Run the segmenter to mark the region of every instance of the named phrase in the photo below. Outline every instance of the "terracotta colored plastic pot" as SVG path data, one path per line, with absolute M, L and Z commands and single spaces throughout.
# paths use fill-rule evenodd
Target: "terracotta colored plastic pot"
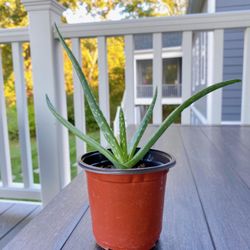
M 162 219 L 166 178 L 168 169 L 175 164 L 175 159 L 170 155 L 160 151 L 155 150 L 151 150 L 144 158 L 142 162 L 148 167 L 130 169 L 126 170 L 103 168 L 109 164 L 106 158 L 97 152 L 88 153 L 84 155 L 79 163 L 86 171 L 87 177 L 89 199 L 91 212 L 94 236 L 98 245 L 105 249 L 120 250 L 144 250 L 151 249 L 159 238 L 162 226 Z

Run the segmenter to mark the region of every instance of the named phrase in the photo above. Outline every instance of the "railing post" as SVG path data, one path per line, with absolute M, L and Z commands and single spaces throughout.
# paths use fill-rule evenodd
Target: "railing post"
M 157 88 L 158 94 L 153 113 L 153 124 L 161 124 L 162 120 L 162 34 L 160 33 L 154 33 L 153 36 L 153 49 L 154 53 L 153 58 L 153 94 L 157 86 Z
M 182 101 L 184 101 L 190 97 L 192 93 L 191 85 L 192 77 L 192 32 L 190 31 L 185 31 L 184 33 L 183 31 L 182 46 L 182 50 L 183 54 L 182 59 Z M 182 112 L 181 117 L 181 123 L 184 124 L 190 124 L 191 122 L 191 111 L 190 107 L 188 108 Z
M 242 91 L 242 96 L 241 115 L 241 120 L 242 124 L 250 124 L 250 77 L 249 64 L 250 66 L 250 44 L 249 46 L 250 40 L 250 28 L 246 28 L 245 30 L 244 39 L 244 48 L 243 67 L 243 72 Z
M 62 52 L 58 40 L 54 39 L 54 22 L 60 23 L 61 14 L 64 8 L 54 0 L 22 0 L 29 16 L 29 29 L 31 53 L 34 87 L 34 99 L 36 123 L 37 140 L 38 146 L 38 157 L 40 172 L 40 179 L 42 190 L 42 200 L 45 205 L 70 181 L 69 149 L 68 140 L 68 133 L 66 129 L 58 123 L 49 111 L 44 98 L 46 93 L 58 111 L 65 117 L 67 116 L 66 103 L 66 98 L 64 85 Z
M 209 69 L 210 67 L 208 82 L 208 86 L 223 81 L 223 64 L 224 36 L 224 30 L 215 30 L 213 34 L 211 34 L 210 42 L 212 42 L 211 46 L 213 51 L 209 51 L 211 52 L 210 56 L 210 62 Z M 222 90 L 220 89 L 207 95 L 207 118 L 208 124 L 212 125 L 213 124 L 221 124 L 222 112 Z
M 98 67 L 99 73 L 98 77 L 99 103 L 100 109 L 101 109 L 108 123 L 110 123 L 110 115 L 109 94 L 109 86 L 108 73 L 107 54 L 106 37 L 102 36 L 98 38 Z M 108 145 L 102 132 L 100 134 L 100 140 L 101 144 L 105 147 L 109 146 Z
M 8 134 L 7 116 L 6 111 L 6 105 L 4 91 L 4 81 L 3 77 L 2 58 L 2 50 L 0 47 L 0 159 L 1 159 L 0 163 L 0 167 L 1 179 L 3 187 L 7 187 L 11 185 L 12 183 L 12 173 L 10 155 L 9 139 Z
M 85 102 L 84 93 L 79 79 L 74 69 L 73 72 L 74 93 L 74 114 L 75 126 L 79 129 L 85 134 L 86 134 L 86 130 L 85 109 Z M 81 46 L 80 39 L 76 38 L 72 38 L 74 39 L 71 39 L 72 43 L 72 50 L 74 55 L 78 61 L 79 64 L 82 65 Z M 76 160 L 80 159 L 81 155 L 86 152 L 87 148 L 86 143 L 84 142 L 80 139 L 76 137 Z M 78 172 L 82 171 L 81 170 L 79 166 L 78 168 Z
M 125 83 L 124 104 L 124 109 L 125 117 L 127 125 L 136 123 L 135 122 L 135 108 L 134 79 L 134 46 L 133 35 L 126 35 L 124 41 L 125 39 L 125 55 L 126 59 L 125 66 Z

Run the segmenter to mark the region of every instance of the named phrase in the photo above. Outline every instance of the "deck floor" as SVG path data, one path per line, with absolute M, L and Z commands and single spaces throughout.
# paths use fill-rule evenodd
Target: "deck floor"
M 33 203 L 16 202 L 6 201 L 0 200 L 0 249 L 1 249 L 26 225 L 34 218 L 41 209 L 41 205 Z
M 207 127 L 172 126 L 161 138 L 154 147 L 172 154 L 177 158 L 176 166 L 171 169 L 168 174 L 163 221 L 163 229 L 156 250 L 174 249 L 179 250 L 224 249 L 222 250 L 250 249 L 250 138 L 250 127 L 235 126 Z M 50 203 L 35 218 L 6 246 L 6 250 L 20 249 L 31 250 L 55 249 L 74 250 L 94 250 L 101 249 L 96 245 L 92 231 L 86 184 L 84 174 L 80 174 Z M 153 134 L 157 127 L 151 126 L 146 132 L 142 144 Z

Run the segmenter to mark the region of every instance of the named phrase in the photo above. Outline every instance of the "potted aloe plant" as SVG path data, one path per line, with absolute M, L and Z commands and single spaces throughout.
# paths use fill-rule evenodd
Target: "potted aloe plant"
M 158 139 L 175 120 L 181 112 L 193 103 L 209 93 L 215 90 L 240 81 L 241 80 L 234 80 L 218 83 L 206 88 L 190 97 L 179 106 L 167 117 L 148 141 L 140 148 L 137 147 L 149 122 L 151 117 L 157 96 L 157 90 L 155 91 L 152 102 L 130 142 L 127 141 L 125 122 L 123 111 L 120 108 L 119 121 L 120 131 L 119 138 L 116 137 L 100 109 L 93 95 L 88 83 L 80 66 L 71 51 L 66 44 L 57 27 L 56 28 L 59 38 L 71 61 L 82 85 L 85 96 L 94 117 L 105 137 L 109 145 L 109 149 L 104 148 L 97 142 L 89 136 L 84 134 L 65 119 L 57 112 L 47 96 L 46 98 L 49 109 L 56 118 L 75 135 L 96 149 L 97 151 L 84 154 L 78 163 L 85 169 L 87 178 L 89 199 L 92 219 L 93 229 L 94 234 L 97 244 L 106 249 L 119 250 L 144 250 L 151 249 L 159 238 L 162 225 L 162 219 L 166 178 L 169 168 L 175 164 L 175 158 L 167 153 L 151 149 Z

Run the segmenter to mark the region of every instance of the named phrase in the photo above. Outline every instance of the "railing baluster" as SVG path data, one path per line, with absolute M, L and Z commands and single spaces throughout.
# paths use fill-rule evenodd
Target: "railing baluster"
M 126 35 L 124 41 L 125 39 L 125 59 L 126 57 L 125 66 L 125 90 L 124 97 L 125 95 L 124 102 L 124 111 L 127 125 L 136 123 L 135 122 L 135 105 L 134 101 L 135 96 L 134 75 L 134 46 L 133 35 Z
M 160 33 L 154 33 L 153 36 L 153 63 L 153 85 L 154 89 L 153 92 L 154 92 L 156 87 L 157 87 L 158 95 L 155 105 L 154 111 L 153 114 L 153 123 L 156 124 L 160 124 L 162 121 L 162 34 Z
M 2 69 L 2 51 L 0 47 L 0 160 L 0 167 L 2 183 L 4 187 L 8 187 L 12 182 L 12 178 L 11 163 L 10 159 L 9 142 L 8 134 L 7 121 L 6 108 L 4 92 L 3 72 Z
M 250 62 L 250 44 L 249 46 L 250 40 L 250 28 L 246 28 L 245 30 L 244 39 L 244 47 L 243 66 L 243 72 L 242 91 L 242 95 L 241 114 L 241 120 L 242 124 L 250 124 L 250 77 L 250 72 L 249 68 Z
M 190 97 L 191 95 L 192 81 L 191 83 L 192 73 L 192 32 L 190 31 L 185 31 L 184 33 L 183 31 L 182 44 L 182 54 L 183 52 L 182 59 L 182 97 L 183 101 Z M 190 124 L 191 122 L 191 110 L 192 109 L 188 108 L 182 112 L 181 117 L 181 123 L 184 124 Z
M 85 110 L 84 93 L 80 82 L 76 74 L 75 70 L 73 70 L 74 93 L 74 114 L 75 126 L 80 129 L 83 133 L 86 133 L 86 129 Z M 81 66 L 82 64 L 80 39 L 78 38 L 73 38 L 72 40 L 71 38 L 72 44 L 72 49 L 73 53 Z M 83 141 L 78 138 L 76 138 L 76 155 L 77 161 L 81 156 L 82 154 L 86 152 L 86 145 Z
M 211 79 L 208 80 L 208 86 L 217 82 L 219 82 L 223 81 L 223 68 L 224 36 L 224 30 L 220 29 L 221 30 L 215 30 L 213 34 L 213 39 L 211 39 L 213 42 L 213 47 L 212 60 L 210 64 L 211 70 Z M 219 124 L 221 123 L 222 111 L 222 90 L 220 89 L 214 92 L 210 93 L 207 97 L 207 116 L 208 124 Z
M 108 123 L 110 123 L 110 115 L 109 94 L 109 86 L 108 75 L 107 54 L 106 41 L 106 37 L 102 36 L 103 37 L 98 37 L 98 68 L 99 72 L 98 77 L 99 86 L 98 84 L 99 94 L 99 105 L 106 118 Z M 101 136 L 100 140 L 102 145 L 107 146 L 107 143 L 102 133 L 101 132 Z
M 24 187 L 31 187 L 33 184 L 32 160 L 31 153 L 30 137 L 28 117 L 27 106 L 27 100 L 25 83 L 24 74 L 24 69 L 22 51 L 22 44 L 16 42 L 12 44 L 12 53 L 15 81 L 16 99 L 18 119 L 19 139 L 20 147 L 21 151 L 22 171 L 23 177 Z

